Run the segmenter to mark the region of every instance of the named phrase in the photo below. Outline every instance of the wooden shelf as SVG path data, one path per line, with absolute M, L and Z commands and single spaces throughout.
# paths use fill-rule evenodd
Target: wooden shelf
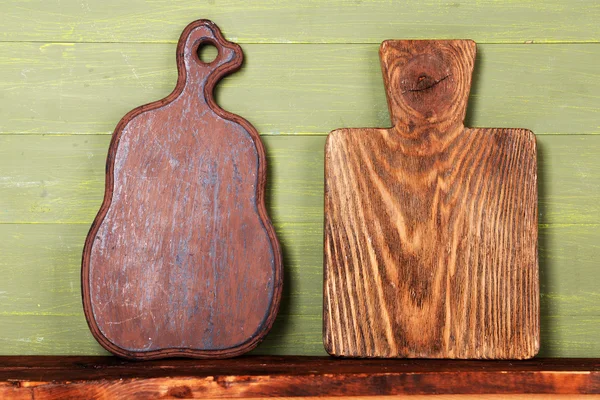
M 362 396 L 416 394 L 520 394 L 524 393 L 581 394 L 600 393 L 600 359 L 536 359 L 525 361 L 483 361 L 338 359 L 326 357 L 300 357 L 250 356 L 227 360 L 168 360 L 141 362 L 130 362 L 111 357 L 66 357 L 46 356 L 20 357 L 0 357 L 0 398 L 162 398 L 284 397 L 289 396 Z

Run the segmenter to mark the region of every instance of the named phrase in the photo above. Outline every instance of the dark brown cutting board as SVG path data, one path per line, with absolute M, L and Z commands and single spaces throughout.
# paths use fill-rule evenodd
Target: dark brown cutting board
M 173 93 L 164 99 L 135 109 L 126 115 L 117 126 L 110 145 L 107 163 L 105 198 L 85 243 L 82 266 L 82 289 L 85 315 L 92 333 L 102 346 L 116 355 L 137 359 L 148 359 L 172 356 L 207 358 L 231 357 L 251 350 L 262 340 L 272 325 L 280 302 L 282 283 L 282 259 L 279 245 L 265 207 L 266 161 L 263 145 L 257 132 L 247 121 L 220 108 L 213 99 L 213 88 L 222 77 L 238 69 L 242 65 L 243 53 L 239 46 L 224 39 L 216 25 L 206 19 L 189 24 L 183 32 L 177 47 L 178 82 Z M 198 47 L 213 44 L 219 52 L 214 61 L 205 64 L 198 56 Z
M 539 289 L 537 243 L 537 196 L 536 141 L 532 132 L 522 129 L 467 128 L 463 126 L 475 56 L 475 43 L 467 40 L 447 41 L 385 41 L 379 50 L 393 128 L 342 129 L 331 132 L 327 140 L 325 161 L 324 324 L 324 344 L 331 355 L 362 357 L 484 358 L 524 359 L 534 356 L 539 349 Z

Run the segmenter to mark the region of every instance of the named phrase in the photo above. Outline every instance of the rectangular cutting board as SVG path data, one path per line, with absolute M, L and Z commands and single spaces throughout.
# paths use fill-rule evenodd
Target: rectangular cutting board
M 324 319 L 324 342 L 328 353 L 338 356 L 369 357 L 473 358 L 523 359 L 534 356 L 539 348 L 539 290 L 537 240 L 537 195 L 536 142 L 533 133 L 524 129 L 468 128 L 463 126 L 475 56 L 475 43 L 467 40 L 447 41 L 385 41 L 379 50 L 393 128 L 341 129 L 331 132 L 327 140 L 325 162 Z

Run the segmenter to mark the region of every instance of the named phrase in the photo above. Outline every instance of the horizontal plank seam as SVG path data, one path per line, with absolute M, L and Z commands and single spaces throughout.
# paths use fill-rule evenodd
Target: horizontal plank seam
M 88 221 L 72 222 L 17 222 L 0 222 L 0 226 L 3 225 L 91 225 L 92 220 Z M 538 227 L 544 229 L 556 227 L 600 227 L 600 223 L 547 223 L 545 224 L 538 224 Z M 283 221 L 279 222 L 272 222 L 277 227 L 283 224 L 287 226 L 294 225 L 299 225 L 303 226 L 312 225 L 322 225 L 322 222 L 298 222 Z
M 22 43 L 61 44 L 145 44 L 152 45 L 177 44 L 177 40 L 155 41 L 71 41 L 49 40 L 0 40 L 0 43 Z M 380 41 L 332 41 L 328 42 L 308 41 L 276 41 L 272 42 L 266 41 L 251 41 L 237 40 L 236 43 L 243 44 L 280 45 L 308 44 L 313 45 L 317 44 L 322 45 L 351 45 L 380 44 L 385 38 Z M 496 45 L 518 44 L 535 45 L 572 44 L 600 44 L 600 39 L 589 39 L 591 40 L 563 41 L 556 41 L 552 40 L 546 41 L 541 40 L 505 41 L 478 41 L 477 44 Z M 409 36 L 402 39 L 418 39 L 421 37 Z M 439 40 L 449 39 L 451 37 L 440 37 Z M 427 40 L 437 40 L 433 38 L 427 38 Z
M 73 137 L 96 136 L 108 136 L 112 135 L 112 132 L 99 132 L 77 133 L 38 133 L 16 132 L 0 132 L 0 137 L 7 136 L 5 137 L 16 136 L 27 136 L 34 137 L 32 136 L 51 137 Z M 312 137 L 321 136 L 326 137 L 329 132 L 294 132 L 282 133 L 264 132 L 259 134 L 261 136 L 280 137 L 297 137 L 308 136 Z M 539 133 L 533 132 L 538 136 L 563 136 L 567 137 L 586 136 L 600 136 L 600 131 L 597 132 L 585 133 Z M 471 128 L 492 129 L 484 126 L 467 126 Z M 511 129 L 511 127 L 498 127 L 501 129 Z M 388 127 L 379 127 L 382 128 L 390 128 Z
M 40 317 L 83 318 L 83 310 L 79 313 L 59 313 L 43 312 L 39 313 L 33 312 L 5 312 L 0 315 L 1 318 L 10 318 L 33 317 L 38 318 Z M 577 318 L 600 318 L 600 314 L 596 313 L 579 313 L 575 314 L 571 312 L 567 313 L 555 313 L 557 312 L 545 313 L 543 312 L 539 315 L 545 319 L 548 318 L 570 317 Z M 322 317 L 315 318 L 311 318 L 310 313 L 304 314 L 298 314 L 292 315 L 279 313 L 277 318 L 301 318 L 305 321 L 313 321 L 320 320 Z M 6 342 L 19 341 L 19 339 L 0 337 L 0 342 Z M 555 297 L 555 293 L 541 293 L 540 298 Z M 285 344 L 279 345 L 275 344 L 271 344 L 270 348 L 284 348 L 290 345 Z M 303 341 L 303 344 L 309 344 L 322 343 L 322 341 Z M 294 296 L 287 295 L 283 295 L 283 299 L 289 299 Z M 309 331 L 309 333 L 321 330 L 319 325 L 314 331 Z M 542 341 L 547 342 L 553 341 L 548 337 Z M 272 334 L 272 337 L 279 336 L 284 336 L 281 334 Z M 548 329 L 548 331 L 556 330 L 556 328 L 552 329 Z M 548 301 L 557 302 L 551 299 Z

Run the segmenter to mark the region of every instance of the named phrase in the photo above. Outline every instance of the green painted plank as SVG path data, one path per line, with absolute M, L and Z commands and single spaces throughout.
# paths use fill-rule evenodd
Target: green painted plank
M 110 136 L 102 135 L 47 136 L 33 135 L 0 135 L 0 223 L 40 223 L 57 222 L 90 224 L 99 209 L 104 194 L 105 165 Z M 266 197 L 271 217 L 280 222 L 292 222 L 321 221 L 323 214 L 323 155 L 325 136 L 265 136 L 264 140 L 268 154 L 268 185 Z
M 108 355 L 94 339 L 89 330 L 82 312 L 76 316 L 31 316 L 27 315 L 17 316 L 0 316 L 0 355 Z
M 551 225 L 539 227 L 539 259 L 541 303 L 541 314 L 548 316 L 565 315 L 570 316 L 583 315 L 600 317 L 600 270 L 598 266 L 598 254 L 600 254 L 600 224 L 591 225 Z M 600 324 L 596 328 L 600 331 Z
M 176 77 L 174 54 L 175 46 L 167 44 L 82 44 L 0 43 L 0 133 L 110 133 L 121 117 L 132 108 L 166 96 L 174 88 Z M 342 127 L 389 126 L 389 119 L 379 64 L 377 44 L 359 45 L 256 45 L 244 45 L 247 61 L 241 72 L 226 79 L 217 89 L 217 98 L 223 107 L 247 118 L 263 134 L 294 133 L 321 133 Z M 600 46 L 596 44 L 555 45 L 480 45 L 467 123 L 472 126 L 530 128 L 537 134 L 600 134 L 600 123 L 597 116 L 600 111 Z
M 0 223 L 79 223 L 90 224 L 98 211 L 104 191 L 104 165 L 110 137 L 106 135 L 42 136 L 36 135 L 0 135 Z M 541 224 L 560 223 L 600 223 L 600 204 L 597 200 L 600 193 L 600 135 L 547 135 L 538 137 L 539 151 L 539 216 Z M 323 156 L 325 136 L 293 136 L 264 136 L 262 141 L 266 144 L 269 166 L 269 174 L 267 198 L 270 214 L 276 221 L 290 223 L 321 222 L 323 214 Z
M 592 358 L 600 357 L 600 317 L 596 316 L 585 317 L 577 316 L 549 316 L 541 318 L 541 345 L 539 355 L 541 357 L 548 357 L 567 358 L 571 357 Z
M 88 226 L 81 224 L 0 224 L 0 332 L 0 354 L 97 354 L 102 352 L 89 335 L 82 313 L 79 280 L 80 256 Z M 600 225 L 588 226 L 544 226 L 540 231 L 540 261 L 542 296 L 542 349 L 545 356 L 600 357 L 600 349 L 597 338 L 600 333 L 600 293 L 596 284 L 600 273 L 597 269 L 596 257 L 600 235 Z M 275 224 L 284 253 L 285 277 L 284 298 L 278 318 L 272 331 L 257 352 L 264 354 L 322 354 L 321 333 L 322 277 L 322 226 L 315 223 Z
M 0 317 L 0 355 L 109 355 L 96 342 L 88 331 L 83 315 L 76 317 L 41 316 L 37 317 L 30 316 Z M 600 357 L 600 321 L 600 317 L 562 316 L 555 317 L 542 317 L 541 322 L 542 338 L 539 357 Z M 309 325 L 305 321 L 294 319 L 288 321 L 285 334 L 288 340 L 281 339 L 276 326 L 254 352 L 254 354 L 285 355 L 326 355 L 321 340 L 321 328 L 320 319 Z
M 600 39 L 598 20 L 600 8 L 596 0 L 547 0 L 543 1 L 487 0 L 432 0 L 414 1 L 364 0 L 349 1 L 339 0 L 263 0 L 248 2 L 217 0 L 205 1 L 185 0 L 174 3 L 168 0 L 132 0 L 125 2 L 117 0 L 92 1 L 68 0 L 41 0 L 15 1 L 3 0 L 0 5 L 3 12 L 0 21 L 3 27 L 0 39 L 7 41 L 155 42 L 175 42 L 186 24 L 196 18 L 209 18 L 220 24 L 229 39 L 247 43 L 337 42 L 344 43 L 372 43 L 391 38 L 469 38 L 484 42 L 563 41 L 588 41 Z
M 575 224 L 600 223 L 600 163 L 600 136 L 584 135 L 551 135 L 551 136 L 537 136 L 538 152 L 538 185 L 539 223 L 570 223 Z

